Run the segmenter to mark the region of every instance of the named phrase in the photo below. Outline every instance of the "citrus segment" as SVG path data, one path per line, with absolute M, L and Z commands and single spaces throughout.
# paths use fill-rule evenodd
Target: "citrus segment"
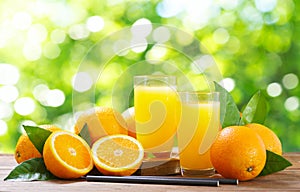
M 92 154 L 95 166 L 99 171 L 105 175 L 113 175 L 126 176 L 133 174 L 140 166 L 142 162 L 144 154 L 144 150 L 141 144 L 134 138 L 126 135 L 119 134 L 117 135 L 105 136 L 96 141 L 93 145 L 92 150 Z
M 279 155 L 282 155 L 282 146 L 281 142 L 278 137 L 272 130 L 265 126 L 260 124 L 253 123 L 251 124 L 247 124 L 246 126 L 252 129 L 257 133 L 259 134 L 263 141 L 267 150 L 271 151 Z
M 66 131 L 56 131 L 49 136 L 44 146 L 43 153 L 44 161 L 47 168 L 52 174 L 60 178 L 69 179 L 74 178 L 78 178 L 88 173 L 93 167 L 93 163 L 89 146 L 81 137 L 73 133 Z
M 96 107 L 86 111 L 80 115 L 74 127 L 74 132 L 78 135 L 85 124 L 87 124 L 92 144 L 98 139 L 102 137 L 107 135 L 120 134 L 128 134 L 127 126 L 125 121 L 121 114 L 115 110 L 109 107 Z
M 256 132 L 249 128 L 244 126 L 230 126 L 220 131 L 214 143 L 211 147 L 210 156 L 211 154 L 211 161 L 214 167 L 223 177 L 228 178 L 234 178 L 243 181 L 249 180 L 255 178 L 261 172 L 264 167 L 266 160 L 266 150 L 263 142 L 259 135 Z

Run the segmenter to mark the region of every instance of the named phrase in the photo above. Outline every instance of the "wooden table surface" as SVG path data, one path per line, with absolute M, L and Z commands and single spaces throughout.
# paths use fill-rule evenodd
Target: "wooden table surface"
M 295 190 L 300 191 L 300 152 L 295 153 L 285 153 L 284 155 L 293 165 L 282 171 L 246 182 L 240 182 L 239 185 L 226 185 L 222 184 L 218 187 L 189 186 L 173 185 L 140 184 L 119 183 L 99 182 L 87 182 L 84 180 L 62 180 L 40 181 L 26 182 L 14 181 L 2 181 L 16 165 L 13 155 L 7 154 L 0 154 L 0 191 L 73 191 L 109 191 L 121 191 L 158 192 L 163 192 L 167 191 L 171 192 L 186 191 L 241 191 L 245 190 L 248 191 L 280 191 Z

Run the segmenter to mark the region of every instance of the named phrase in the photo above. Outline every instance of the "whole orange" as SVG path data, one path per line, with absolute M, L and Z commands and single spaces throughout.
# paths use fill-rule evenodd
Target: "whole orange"
M 260 124 L 254 123 L 250 124 L 247 124 L 246 126 L 252 129 L 257 133 L 259 134 L 263 141 L 267 150 L 271 151 L 279 155 L 282 155 L 282 146 L 281 142 L 278 137 L 272 130 L 265 126 Z
M 132 137 L 136 138 L 136 134 L 135 121 L 135 111 L 134 107 L 131 107 L 127 109 L 122 113 L 122 115 L 124 118 L 127 124 L 128 128 L 128 135 Z
M 264 167 L 266 160 L 266 150 L 263 142 L 259 135 L 256 132 L 249 128 L 244 126 L 231 126 L 223 129 L 219 132 L 217 137 L 210 150 L 211 161 L 214 167 L 223 177 L 227 178 L 231 178 L 238 179 L 244 181 L 252 179 L 256 177 L 261 172 Z
M 74 127 L 74 132 L 78 135 L 86 123 L 87 125 L 91 140 L 91 144 L 92 144 L 97 140 L 102 137 L 107 135 L 120 134 L 128 134 L 127 126 L 125 121 L 121 114 L 117 111 L 112 108 L 108 107 L 104 107 L 100 106 L 101 107 L 96 107 L 88 110 L 82 113 L 79 117 Z
M 24 161 L 28 160 L 32 158 L 37 158 L 42 157 L 42 156 L 38 150 L 35 147 L 32 143 L 27 135 L 28 134 L 23 134 L 19 137 L 15 150 L 15 158 L 16 162 L 20 164 L 21 163 Z
M 25 133 L 20 136 L 16 145 L 15 152 L 15 161 L 16 159 L 17 163 L 21 163 L 32 158 L 37 158 L 42 157 L 42 156 L 30 140 L 26 133 Z M 61 129 L 54 125 L 48 124 L 50 125 L 40 125 L 39 127 L 46 129 L 53 132 L 54 131 L 56 131 L 61 130 Z

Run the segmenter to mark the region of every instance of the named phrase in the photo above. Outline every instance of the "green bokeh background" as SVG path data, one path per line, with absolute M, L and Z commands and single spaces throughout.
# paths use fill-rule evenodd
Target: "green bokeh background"
M 102 39 L 115 32 L 131 26 L 137 21 L 143 18 L 153 23 L 172 26 L 185 31 L 199 40 L 211 53 L 224 79 L 224 84 L 228 88 L 241 110 L 251 97 L 260 88 L 269 102 L 270 110 L 265 124 L 277 133 L 283 144 L 283 152 L 300 151 L 300 109 L 299 105 L 300 87 L 299 83 L 300 65 L 300 1 L 284 0 L 258 0 L 254 1 L 242 0 L 184 1 L 134 0 L 130 1 L 114 0 L 12 0 L 2 0 L 0 4 L 0 67 L 9 65 L 17 68 L 19 72 L 18 82 L 1 84 L 2 73 L 0 79 L 0 119 L 0 153 L 13 153 L 18 138 L 22 132 L 22 124 L 27 123 L 43 124 L 52 123 L 70 130 L 75 121 L 72 80 L 80 65 L 90 49 Z M 111 91 L 120 75 L 133 63 L 146 60 L 153 47 L 149 46 L 143 52 L 137 53 L 130 50 L 126 55 L 114 57 L 100 80 L 95 83 L 96 87 L 94 98 L 90 98 L 90 103 L 81 103 L 79 98 L 75 111 L 87 108 L 93 104 L 110 106 L 112 102 Z M 54 106 L 40 99 L 36 93 L 38 85 L 48 86 L 48 91 L 58 90 L 64 94 L 64 102 L 58 106 Z M 23 115 L 18 113 L 17 104 L 23 97 L 32 99 L 35 107 L 32 113 Z M 168 50 L 161 59 L 177 63 L 187 63 L 187 60 L 173 51 Z M 88 24 L 91 18 L 100 18 L 104 25 L 98 29 L 93 30 Z M 7 86 L 17 91 L 17 97 L 12 100 L 2 92 Z M 125 100 L 126 105 L 118 105 L 118 111 L 123 111 L 133 103 Z M 188 74 L 192 66 L 186 65 L 184 72 Z M 127 81 L 117 85 L 123 87 L 130 85 Z M 96 57 L 89 61 L 93 64 L 98 62 Z M 81 91 L 83 99 L 86 93 Z

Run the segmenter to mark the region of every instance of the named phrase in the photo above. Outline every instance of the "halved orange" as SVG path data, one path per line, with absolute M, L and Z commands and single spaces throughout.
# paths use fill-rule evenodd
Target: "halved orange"
M 89 145 L 88 145 L 84 139 L 74 133 L 67 131 L 56 131 L 51 134 L 46 141 L 44 147 L 43 152 L 43 156 L 45 164 L 48 170 L 54 175 L 60 178 L 67 179 L 78 178 L 88 173 L 93 167 L 93 162 Z
M 144 155 L 144 150 L 142 146 L 139 141 L 134 138 L 130 136 L 121 134 L 111 135 L 103 137 L 99 139 L 93 144 L 92 149 L 92 156 L 96 167 L 101 173 L 105 175 L 128 176 L 133 174 L 140 166 L 142 162 Z

